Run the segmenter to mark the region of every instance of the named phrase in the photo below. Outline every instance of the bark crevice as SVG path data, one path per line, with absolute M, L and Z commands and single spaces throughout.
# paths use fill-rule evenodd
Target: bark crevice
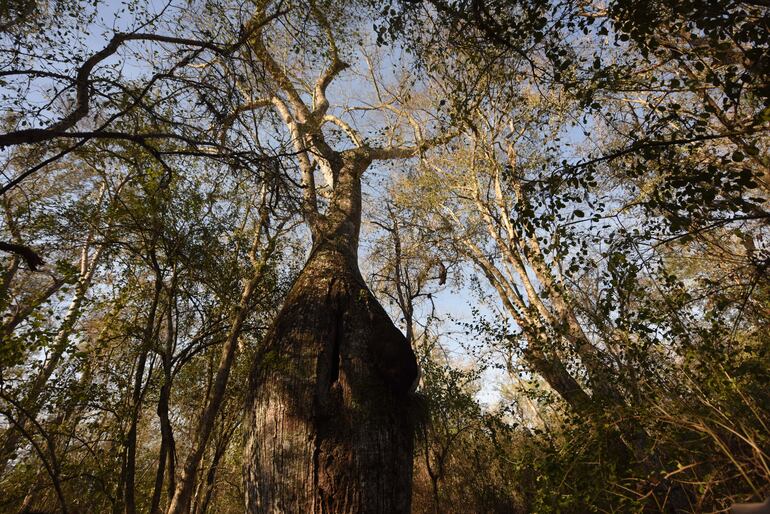
M 266 354 L 252 369 L 248 410 L 245 471 L 247 488 L 247 510 L 251 513 L 285 512 L 334 513 L 409 513 L 412 451 L 412 428 L 408 418 L 409 389 L 418 374 L 416 360 L 409 344 L 365 285 L 352 252 L 341 251 L 336 245 L 324 245 L 314 252 L 289 293 L 285 303 L 265 341 Z

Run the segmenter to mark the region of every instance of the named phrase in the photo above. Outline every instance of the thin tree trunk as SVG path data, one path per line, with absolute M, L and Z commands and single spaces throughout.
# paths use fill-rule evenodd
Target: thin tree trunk
M 112 514 L 122 514 L 124 510 L 124 498 L 126 467 L 126 451 L 125 446 L 121 452 L 121 469 L 117 485 L 116 486 L 116 492 L 114 496 L 115 500 L 113 504 Z
M 157 410 L 161 431 L 161 446 L 159 452 L 158 465 L 150 510 L 151 514 L 159 514 L 166 469 L 168 471 L 169 491 L 173 491 L 175 486 L 174 481 L 175 468 L 174 464 L 175 456 L 175 443 L 169 415 L 169 405 L 172 383 L 172 357 L 174 349 L 175 332 L 173 320 L 174 308 L 174 298 L 175 280 L 172 280 L 172 285 L 169 297 L 169 304 L 167 314 L 167 321 L 166 344 L 161 356 L 164 376 L 164 381 L 161 387 L 158 401 Z
M 426 467 L 431 483 L 434 505 L 434 510 L 435 514 L 441 514 L 440 505 L 439 480 L 439 476 L 433 469 L 431 463 L 429 446 L 426 440 L 425 451 L 425 459 Z
M 223 400 L 241 329 L 248 313 L 247 309 L 248 301 L 258 281 L 251 279 L 244 291 L 241 301 L 237 308 L 235 318 L 223 348 L 211 393 L 195 435 L 195 439 L 191 452 L 186 459 L 182 474 L 168 510 L 169 514 L 184 514 L 189 511 L 192 495 L 199 466 L 215 421 L 215 417 Z
M 52 351 L 45 363 L 32 382 L 22 403 L 30 415 L 36 418 L 43 403 L 43 394 L 49 379 L 56 370 L 68 347 L 70 338 L 81 313 L 81 308 L 84 301 L 104 247 L 100 247 L 95 253 L 90 262 L 81 268 L 81 276 L 75 289 L 75 293 L 71 301 L 61 326 L 58 331 L 52 345 Z M 6 439 L 0 452 L 0 475 L 5 469 L 9 459 L 16 449 L 21 440 L 21 431 L 27 429 L 31 420 L 25 417 L 20 419 L 21 426 L 16 429 L 12 429 L 7 432 Z M 87 257 L 88 245 L 83 250 L 83 254 Z
M 266 189 L 263 189 L 261 215 L 251 250 L 250 255 L 254 269 L 251 277 L 244 286 L 240 300 L 234 311 L 231 326 L 221 352 L 220 360 L 212 388 L 196 431 L 192 450 L 185 461 L 183 470 L 168 509 L 168 514 L 185 514 L 189 511 L 197 475 L 209 438 L 214 427 L 215 418 L 223 402 L 228 381 L 243 326 L 249 314 L 249 308 L 253 294 L 262 281 L 268 260 L 275 248 L 277 236 L 271 237 L 257 260 L 257 254 L 263 229 L 266 229 L 268 213 L 266 205 Z
M 170 373 L 167 373 L 166 380 L 161 389 L 157 408 L 161 429 L 161 447 L 159 452 L 158 465 L 152 499 L 150 513 L 155 514 L 161 512 L 160 506 L 163 490 L 163 486 L 167 475 L 168 481 L 169 500 L 171 499 L 175 486 L 175 442 L 169 416 L 169 403 L 171 387 L 171 380 Z
M 67 448 L 72 438 L 72 433 L 75 429 L 74 425 L 66 437 L 60 432 L 63 427 L 80 413 L 82 409 L 82 404 L 73 399 L 90 384 L 93 376 L 91 362 L 87 361 L 86 366 L 75 388 L 71 393 L 73 400 L 69 401 L 64 411 L 57 415 L 49 426 L 55 429 L 51 431 L 50 440 L 50 445 L 53 451 L 59 452 L 59 448 L 61 448 L 61 460 L 63 460 Z M 19 514 L 23 514 L 29 511 L 35 502 L 38 492 L 45 489 L 44 481 L 47 475 L 45 467 L 41 466 L 35 478 L 32 482 L 22 503 L 18 510 Z
M 591 397 L 570 373 L 559 357 L 545 350 L 549 342 L 545 338 L 545 328 L 538 320 L 536 315 L 528 315 L 526 308 L 502 275 L 489 260 L 485 258 L 475 245 L 468 243 L 469 253 L 479 268 L 483 271 L 489 282 L 496 290 L 506 310 L 517 323 L 521 326 L 528 338 L 528 346 L 522 354 L 528 366 L 542 377 L 555 392 L 577 413 L 586 414 L 590 412 L 592 407 L 592 401 Z
M 199 514 L 206 514 L 212 497 L 216 476 L 218 470 L 219 462 L 224 452 L 220 453 L 216 453 L 212 464 L 207 473 L 204 488 L 203 496 L 196 511 Z
M 142 393 L 144 381 L 144 372 L 149 351 L 143 348 L 138 358 L 132 396 L 133 411 L 129 429 L 126 440 L 125 509 L 125 514 L 135 514 L 136 510 L 135 497 L 136 450 L 138 421 L 140 417 Z
M 160 504 L 165 476 L 165 471 L 167 466 L 168 444 L 168 440 L 162 436 L 159 452 L 156 475 L 151 502 L 150 513 L 152 514 L 156 514 L 160 512 Z
M 126 514 L 136 514 L 135 494 L 136 448 L 138 422 L 140 417 L 145 367 L 150 350 L 150 346 L 154 338 L 157 312 L 163 284 L 160 271 L 156 270 L 154 293 L 143 335 L 142 343 L 134 377 L 134 382 L 132 394 L 132 415 L 128 432 L 126 436 L 126 455 L 124 501 Z
M 196 508 L 192 511 L 196 514 L 206 514 L 212 498 L 216 479 L 216 475 L 219 469 L 219 464 L 228 447 L 236 426 L 234 426 L 221 437 L 216 446 L 211 464 L 206 474 L 206 478 L 201 488 L 202 498 L 196 498 Z

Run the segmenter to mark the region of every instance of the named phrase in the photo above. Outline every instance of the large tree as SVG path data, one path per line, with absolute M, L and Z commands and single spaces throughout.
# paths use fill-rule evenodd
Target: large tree
M 216 0 L 90 4 L 79 0 L 0 3 L 0 169 L 1 175 L 0 272 L 0 510 L 205 513 L 242 512 L 244 495 L 250 512 L 403 512 L 409 510 L 412 456 L 416 452 L 416 511 L 614 511 L 637 508 L 725 509 L 732 500 L 765 495 L 767 479 L 767 218 L 767 6 L 765 1 L 495 0 L 444 1 Z M 456 312 L 458 291 L 476 304 L 457 335 L 442 307 Z M 498 406 L 480 406 L 475 395 L 492 396 L 494 383 L 480 383 L 497 366 L 503 387 Z M 423 399 L 410 393 L 418 373 L 412 344 L 424 368 Z M 413 422 L 430 419 L 417 450 L 412 452 Z M 369 289 L 397 312 L 384 311 Z M 390 321 L 403 317 L 405 336 Z
M 346 15 L 355 17 L 349 6 L 335 7 L 331 4 L 312 1 L 294 8 L 281 22 L 286 24 L 305 23 L 305 37 L 296 36 L 300 44 L 325 45 L 311 50 L 323 54 L 322 66 L 314 80 L 305 77 L 295 60 L 278 57 L 282 49 L 271 42 L 287 36 L 275 24 L 261 28 L 269 10 L 265 1 L 243 27 L 252 34 L 248 40 L 249 62 L 256 63 L 269 81 L 256 97 L 246 96 L 240 109 L 271 108 L 287 130 L 301 175 L 302 214 L 312 236 L 312 250 L 267 336 L 261 357 L 255 362 L 251 378 L 245 462 L 246 500 L 249 512 L 295 511 L 312 512 L 409 512 L 413 439 L 408 404 L 419 371 L 410 345 L 369 290 L 359 271 L 358 251 L 361 222 L 363 176 L 375 161 L 412 158 L 438 141 L 424 139 L 418 129 L 407 143 L 379 146 L 371 143 L 329 107 L 328 88 L 348 66 L 339 47 L 344 28 L 337 20 Z M 385 98 L 372 110 L 403 112 L 396 98 Z M 334 126 L 347 138 L 347 142 L 334 144 L 327 126 Z

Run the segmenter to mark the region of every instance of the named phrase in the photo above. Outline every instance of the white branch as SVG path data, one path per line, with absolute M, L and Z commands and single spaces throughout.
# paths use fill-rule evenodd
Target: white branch
M 354 144 L 359 148 L 363 147 L 364 143 L 358 132 L 354 129 L 347 123 L 341 119 L 335 116 L 326 114 L 323 119 L 325 122 L 329 122 L 337 125 L 340 129 L 344 131 Z

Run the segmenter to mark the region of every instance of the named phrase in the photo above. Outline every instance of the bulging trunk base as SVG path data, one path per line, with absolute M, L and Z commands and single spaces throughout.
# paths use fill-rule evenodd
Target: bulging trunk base
M 354 259 L 338 251 L 315 251 L 294 285 L 265 342 L 266 353 L 253 368 L 248 406 L 245 474 L 247 511 L 251 513 L 407 513 L 410 509 L 412 454 L 412 429 L 408 414 L 409 393 L 418 373 L 415 357 L 408 343 L 363 282 Z

